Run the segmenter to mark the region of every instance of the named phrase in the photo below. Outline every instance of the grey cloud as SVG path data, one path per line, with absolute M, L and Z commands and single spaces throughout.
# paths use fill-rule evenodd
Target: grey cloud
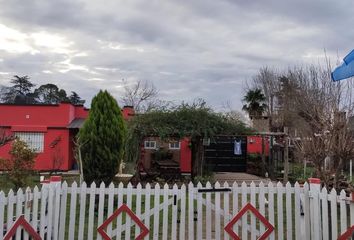
M 134 0 L 128 1 L 84 1 L 64 0 L 46 1 L 42 0 L 26 1 L 1 1 L 0 23 L 27 34 L 41 31 L 65 37 L 65 41 L 73 42 L 68 53 L 52 53 L 50 49 L 38 48 L 40 52 L 36 54 L 0 51 L 0 72 L 29 75 L 39 83 L 51 81 L 68 90 L 75 90 L 89 101 L 98 90 L 103 87 L 109 90 L 119 99 L 122 93 L 121 80 L 133 81 L 139 79 L 152 81 L 160 91 L 161 97 L 165 100 L 192 100 L 199 97 L 204 98 L 216 107 L 230 99 L 234 107 L 239 110 L 242 105 L 243 83 L 257 73 L 259 68 L 267 65 L 283 68 L 291 65 L 317 61 L 325 48 L 329 57 L 335 57 L 338 52 L 341 57 L 351 49 L 354 35 L 351 25 L 354 20 L 352 12 L 354 3 L 348 0 L 336 2 L 315 0 L 311 1 L 274 1 L 211 0 L 151 1 Z M 7 75 L 0 75 L 0 84 L 8 84 Z M 63 68 L 68 68 L 68 61 L 74 68 L 63 73 Z M 34 42 L 28 42 L 31 46 L 36 47 Z

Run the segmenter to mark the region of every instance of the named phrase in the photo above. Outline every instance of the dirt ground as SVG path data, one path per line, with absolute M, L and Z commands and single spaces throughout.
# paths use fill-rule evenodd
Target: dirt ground
M 226 181 L 230 184 L 232 185 L 235 180 L 238 184 L 241 184 L 242 182 L 246 182 L 247 185 L 251 184 L 252 180 L 257 186 L 262 180 L 264 184 L 268 184 L 270 180 L 270 179 L 263 178 L 258 176 L 246 173 L 238 172 L 217 172 L 214 177 L 216 181 L 217 181 L 222 184 L 223 183 Z

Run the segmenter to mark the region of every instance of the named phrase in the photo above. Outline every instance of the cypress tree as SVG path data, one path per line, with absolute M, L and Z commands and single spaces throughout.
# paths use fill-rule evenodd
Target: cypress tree
M 98 184 L 103 181 L 108 185 L 113 179 L 118 170 L 119 165 L 123 155 L 123 151 L 126 128 L 121 111 L 115 99 L 106 91 L 101 90 L 93 99 L 91 105 L 90 113 L 88 118 L 85 122 L 79 133 L 79 139 L 81 146 L 82 144 L 81 150 L 84 178 L 86 183 L 90 184 L 94 181 Z

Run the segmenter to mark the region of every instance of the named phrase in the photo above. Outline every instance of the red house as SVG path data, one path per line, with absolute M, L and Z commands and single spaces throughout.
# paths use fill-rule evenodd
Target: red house
M 250 154 L 254 154 L 261 155 L 263 151 L 262 150 L 262 136 L 247 136 L 247 153 Z M 270 140 L 269 136 L 265 136 L 264 139 L 264 150 L 265 156 L 269 156 L 270 146 Z
M 75 106 L 69 103 L 62 103 L 55 105 L 24 105 L 0 104 L 0 128 L 8 135 L 13 135 L 24 141 L 33 149 L 38 153 L 35 163 L 35 170 L 68 170 L 72 169 L 75 162 L 74 157 L 74 147 L 73 140 L 79 129 L 88 115 L 88 110 L 81 106 Z M 11 141 L 0 148 L 0 157 L 5 158 L 9 158 L 9 152 L 11 148 Z

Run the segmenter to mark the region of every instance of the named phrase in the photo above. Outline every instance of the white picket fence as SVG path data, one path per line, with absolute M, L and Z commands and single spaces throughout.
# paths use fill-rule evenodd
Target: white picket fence
M 122 204 L 126 204 L 150 231 L 144 239 L 231 239 L 230 235 L 223 229 L 247 203 L 251 203 L 275 228 L 267 239 L 325 239 L 336 239 L 354 224 L 354 204 L 343 190 L 338 196 L 334 189 L 329 194 L 324 187 L 321 191 L 319 184 L 290 185 L 276 184 L 270 183 L 266 185 L 260 183 L 257 187 L 253 182 L 249 187 L 245 183 L 239 184 L 233 183 L 231 187 L 228 183 L 211 185 L 193 184 L 171 187 L 167 184 L 162 187 L 158 184 L 152 186 L 148 183 L 144 188 L 139 184 L 136 188 L 131 185 L 124 187 L 122 183 L 115 187 L 112 183 L 107 187 L 102 183 L 98 188 L 94 183 L 88 188 L 84 182 L 79 188 L 75 182 L 70 187 L 65 183 L 49 184 L 40 188 L 18 190 L 16 194 L 11 190 L 7 195 L 0 191 L 0 239 L 4 238 L 6 232 L 10 230 L 17 218 L 23 216 L 38 233 L 42 239 L 103 239 L 97 230 Z M 134 239 L 140 234 L 140 230 L 127 214 L 121 214 L 104 230 L 111 239 Z M 231 228 L 242 239 L 257 239 L 267 230 L 254 214 L 247 213 Z M 29 239 L 28 235 L 19 228 L 16 233 L 16 239 Z

